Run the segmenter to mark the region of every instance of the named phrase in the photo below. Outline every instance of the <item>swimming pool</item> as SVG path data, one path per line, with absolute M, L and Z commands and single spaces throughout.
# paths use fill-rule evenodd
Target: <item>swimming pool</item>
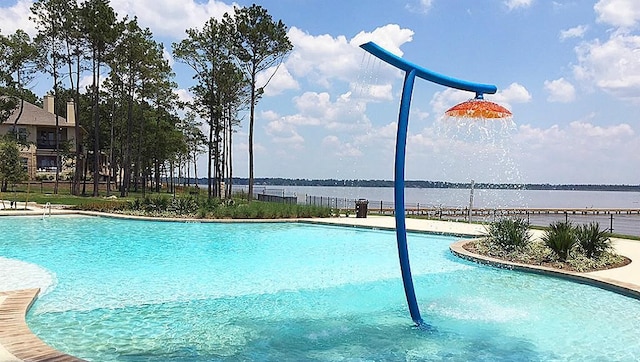
M 0 228 L 5 236 L 0 241 L 0 256 L 25 262 L 11 265 L 31 270 L 24 282 L 45 288 L 27 316 L 28 325 L 41 339 L 63 352 L 94 361 L 126 361 L 309 360 L 324 361 L 347 360 L 419 360 L 499 361 L 582 360 L 605 361 L 638 360 L 640 356 L 640 301 L 595 288 L 562 280 L 482 266 L 453 257 L 447 249 L 456 237 L 409 233 L 409 246 L 417 296 L 424 320 L 432 326 L 428 331 L 414 329 L 409 317 L 401 281 L 393 232 L 289 223 L 225 224 L 152 222 L 88 217 L 1 217 Z

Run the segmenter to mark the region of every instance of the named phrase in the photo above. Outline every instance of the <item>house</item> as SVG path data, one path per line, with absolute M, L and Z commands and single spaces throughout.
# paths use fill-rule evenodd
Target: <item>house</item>
M 22 147 L 21 152 L 22 163 L 28 172 L 29 179 L 36 179 L 36 177 L 46 177 L 54 175 L 58 166 L 56 158 L 56 116 L 54 112 L 54 97 L 50 95 L 45 95 L 42 108 L 25 101 L 22 113 L 17 123 L 15 121 L 20 111 L 19 106 L 4 123 L 0 123 L 0 135 L 6 134 L 15 129 L 19 138 L 28 145 Z M 58 117 L 59 140 L 61 145 L 68 146 L 66 156 L 61 154 L 61 176 L 65 178 L 72 175 L 74 171 L 72 156 L 76 149 L 77 145 L 75 138 L 75 122 L 74 103 L 69 101 L 66 108 L 68 117 Z

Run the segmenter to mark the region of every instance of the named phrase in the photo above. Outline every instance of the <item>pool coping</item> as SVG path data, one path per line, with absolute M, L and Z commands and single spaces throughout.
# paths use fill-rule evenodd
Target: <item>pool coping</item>
M 30 330 L 26 322 L 26 314 L 36 299 L 40 290 L 36 288 L 0 292 L 0 332 L 0 357 L 8 361 L 54 361 L 75 362 L 84 360 L 58 351 L 41 340 Z M 464 244 L 477 240 L 477 232 L 462 232 L 408 228 L 410 232 L 437 234 L 474 238 L 461 240 L 450 245 L 450 251 L 457 257 L 486 265 L 570 280 L 576 282 L 593 286 L 640 300 L 640 286 L 604 277 L 560 270 L 546 267 L 515 263 L 488 257 L 470 252 L 463 248 Z M 75 210 L 52 210 L 51 215 L 79 215 L 133 220 L 196 223 L 299 223 L 393 231 L 395 227 L 380 224 L 374 225 L 356 223 L 367 219 L 339 218 L 330 220 L 326 219 L 299 218 L 285 219 L 215 219 L 169 218 L 129 215 Z M 44 216 L 43 212 L 35 211 L 0 213 L 0 216 Z
M 465 249 L 464 246 L 477 240 L 478 239 L 466 239 L 454 243 L 450 245 L 450 251 L 457 257 L 477 263 L 494 267 L 537 274 L 545 276 L 559 278 L 596 287 L 623 295 L 629 297 L 640 300 L 640 287 L 634 284 L 608 278 L 576 272 L 535 265 L 525 264 L 507 261 L 475 253 Z
M 4 327 L 0 329 L 0 357 L 4 361 L 47 361 L 76 362 L 85 361 L 76 357 L 66 354 L 55 349 L 44 342 L 31 331 L 26 322 L 26 315 L 41 290 L 38 288 L 0 292 L 0 313 L 0 324 Z

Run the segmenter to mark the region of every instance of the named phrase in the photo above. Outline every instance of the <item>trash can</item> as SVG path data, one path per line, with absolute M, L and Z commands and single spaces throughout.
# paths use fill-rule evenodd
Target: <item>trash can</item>
M 358 218 L 365 218 L 367 217 L 368 207 L 368 200 L 364 199 L 360 199 L 356 201 L 355 200 L 356 216 Z

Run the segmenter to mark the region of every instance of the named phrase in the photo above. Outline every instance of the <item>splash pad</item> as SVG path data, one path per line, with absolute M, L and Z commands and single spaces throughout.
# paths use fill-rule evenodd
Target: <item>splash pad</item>
M 416 77 L 447 87 L 476 93 L 475 98 L 455 106 L 448 110 L 445 115 L 456 118 L 475 119 L 498 119 L 510 117 L 511 113 L 507 109 L 492 102 L 484 101 L 484 94 L 493 94 L 498 90 L 495 85 L 476 83 L 458 79 L 439 74 L 405 60 L 391 53 L 373 42 L 368 42 L 359 47 L 385 62 L 405 72 L 403 87 L 399 110 L 396 145 L 394 180 L 394 196 L 397 245 L 403 283 L 411 318 L 418 327 L 426 329 L 427 325 L 423 320 L 417 303 L 408 254 L 404 194 L 405 182 L 404 175 L 406 155 L 406 145 L 409 113 L 414 82 Z

